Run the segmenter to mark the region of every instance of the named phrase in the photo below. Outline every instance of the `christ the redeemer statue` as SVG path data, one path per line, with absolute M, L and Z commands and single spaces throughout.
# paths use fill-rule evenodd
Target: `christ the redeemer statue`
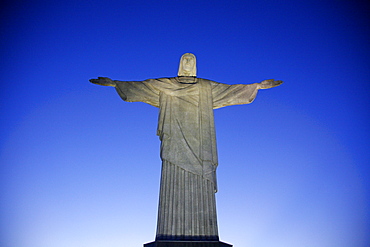
M 259 83 L 230 85 L 196 77 L 196 57 L 190 53 L 186 53 L 181 58 L 177 77 L 168 78 L 150 79 L 143 81 L 118 81 L 103 77 L 96 79 L 91 79 L 90 82 L 101 85 L 115 87 L 122 100 L 129 102 L 144 102 L 159 108 L 159 116 L 157 134 L 161 141 L 160 156 L 162 160 L 162 167 L 156 239 L 150 246 L 161 246 L 155 243 L 166 241 L 197 241 L 219 242 L 216 212 L 215 193 L 217 191 L 216 170 L 218 163 L 215 134 L 213 109 L 220 108 L 226 106 L 252 103 L 255 98 L 258 90 L 271 88 L 280 85 L 283 81 L 265 80 Z

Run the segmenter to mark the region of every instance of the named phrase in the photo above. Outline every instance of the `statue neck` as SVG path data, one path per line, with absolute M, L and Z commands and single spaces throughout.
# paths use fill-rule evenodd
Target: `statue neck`
M 194 76 L 180 76 L 176 77 L 177 81 L 184 84 L 193 84 L 197 83 L 197 78 Z

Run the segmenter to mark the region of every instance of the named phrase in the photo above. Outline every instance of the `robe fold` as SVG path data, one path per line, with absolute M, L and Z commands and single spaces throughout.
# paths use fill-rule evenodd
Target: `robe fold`
M 157 231 L 156 240 L 170 240 L 174 239 L 187 240 L 218 240 L 217 222 L 214 193 L 217 191 L 216 170 L 218 163 L 214 122 L 213 110 L 225 106 L 251 103 L 256 96 L 258 89 L 256 84 L 243 84 L 229 85 L 195 77 L 195 83 L 188 83 L 180 77 L 168 78 L 150 79 L 143 81 L 116 81 L 116 89 L 122 99 L 128 102 L 145 102 L 160 109 L 158 123 L 157 134 L 161 141 L 161 149 L 162 169 Z

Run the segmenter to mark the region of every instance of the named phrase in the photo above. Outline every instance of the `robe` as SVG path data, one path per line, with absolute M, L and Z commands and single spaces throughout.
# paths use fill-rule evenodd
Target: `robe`
M 217 190 L 216 169 L 218 164 L 215 132 L 213 110 L 225 106 L 251 103 L 256 96 L 258 89 L 256 84 L 243 84 L 229 85 L 195 77 L 195 83 L 189 83 L 180 77 L 151 79 L 143 81 L 116 81 L 116 89 L 121 98 L 128 102 L 144 102 L 159 108 L 159 113 L 157 133 L 161 141 L 160 156 L 162 160 L 162 169 L 158 215 L 156 240 L 218 240 L 215 194 Z

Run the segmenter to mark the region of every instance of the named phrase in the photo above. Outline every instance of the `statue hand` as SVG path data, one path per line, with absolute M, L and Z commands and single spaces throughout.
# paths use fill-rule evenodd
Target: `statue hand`
M 89 81 L 92 83 L 104 86 L 111 86 L 115 87 L 116 85 L 115 81 L 111 80 L 110 78 L 104 77 L 98 77 L 98 79 L 90 79 Z
M 271 79 L 267 80 L 265 80 L 259 83 L 258 86 L 259 84 L 259 89 L 266 89 L 278 86 L 282 84 L 283 82 L 283 81 Z

